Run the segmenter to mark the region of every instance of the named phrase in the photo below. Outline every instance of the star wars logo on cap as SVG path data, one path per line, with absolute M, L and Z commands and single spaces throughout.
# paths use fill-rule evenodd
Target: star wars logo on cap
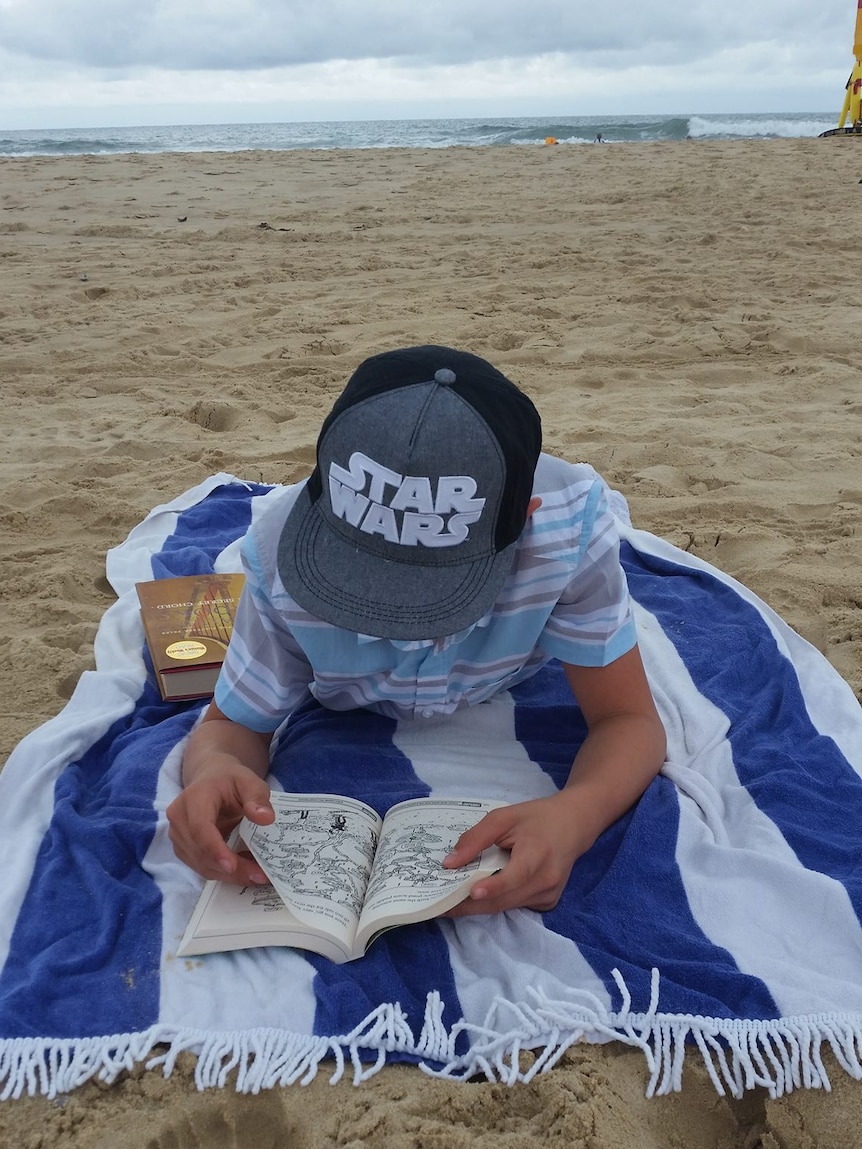
M 331 508 L 334 515 L 369 535 L 380 535 L 389 542 L 404 546 L 451 547 L 467 541 L 470 526 L 480 519 L 486 500 L 475 496 L 478 484 L 470 475 L 440 476 L 433 480 L 426 476 L 402 475 L 360 452 L 354 452 L 349 459 L 348 470 L 331 461 L 329 471 L 329 491 Z

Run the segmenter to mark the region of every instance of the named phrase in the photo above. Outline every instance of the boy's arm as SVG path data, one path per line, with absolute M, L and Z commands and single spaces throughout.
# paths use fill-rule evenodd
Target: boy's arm
M 226 844 L 225 837 L 244 815 L 257 824 L 270 824 L 275 818 L 269 799 L 269 788 L 264 780 L 269 770 L 270 734 L 261 734 L 227 718 L 215 703 L 211 703 L 201 722 L 189 737 L 182 763 L 183 792 L 168 806 L 169 835 L 177 856 L 205 878 L 215 878 L 243 885 L 266 882 L 265 878 L 255 862 L 232 851 Z
M 493 843 L 512 851 L 510 860 L 501 872 L 475 886 L 468 898 L 448 914 L 493 913 L 519 907 L 545 911 L 556 906 L 577 858 L 591 847 L 600 834 L 635 803 L 661 768 L 666 752 L 665 733 L 655 707 L 638 650 L 636 646 L 605 668 L 565 665 L 566 674 L 587 723 L 588 734 L 576 756 L 566 786 L 556 795 L 495 810 L 462 836 L 444 864 L 452 868 L 464 865 Z

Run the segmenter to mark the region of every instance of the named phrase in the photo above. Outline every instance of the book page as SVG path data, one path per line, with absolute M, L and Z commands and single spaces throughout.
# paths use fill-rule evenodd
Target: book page
M 179 957 L 271 945 L 298 946 L 319 952 L 339 964 L 349 958 L 350 948 L 331 939 L 322 937 L 307 926 L 302 925 L 290 911 L 271 884 L 240 886 L 218 881 L 207 881 L 177 951 Z
M 505 803 L 447 799 L 417 799 L 398 804 L 387 812 L 383 831 L 368 886 L 360 931 L 365 935 L 371 919 L 398 917 L 402 920 L 419 921 L 428 916 L 429 908 L 441 913 L 461 900 L 475 881 L 503 867 L 508 859 L 508 852 L 493 846 L 471 863 L 456 870 L 443 869 L 442 862 L 463 832 L 475 825 L 489 811 Z
M 287 906 L 301 922 L 351 943 L 360 914 L 381 829 L 381 820 L 373 809 L 356 800 L 342 796 L 288 794 L 272 791 L 270 798 L 277 820 L 270 826 L 258 826 L 244 819 L 240 828 L 241 836 Z

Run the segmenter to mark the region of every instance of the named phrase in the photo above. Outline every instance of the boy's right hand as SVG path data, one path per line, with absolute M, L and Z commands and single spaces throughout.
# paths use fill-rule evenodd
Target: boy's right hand
M 207 764 L 196 769 L 193 779 L 168 807 L 166 813 L 170 825 L 169 836 L 177 857 L 205 878 L 221 880 L 241 885 L 264 884 L 268 880 L 253 859 L 236 853 L 227 846 L 225 838 L 244 816 L 256 824 L 265 825 L 274 822 L 275 815 L 269 800 L 270 789 L 263 779 L 231 755 L 214 755 Z

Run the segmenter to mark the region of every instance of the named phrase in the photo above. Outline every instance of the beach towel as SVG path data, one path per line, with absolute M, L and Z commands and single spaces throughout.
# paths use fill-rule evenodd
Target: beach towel
M 620 520 L 622 556 L 633 598 L 644 661 L 668 735 L 668 762 L 640 801 L 579 860 L 557 909 L 423 922 L 386 933 L 361 960 L 339 966 L 305 951 L 272 947 L 181 960 L 175 950 L 201 889 L 201 880 L 173 857 L 164 810 L 178 792 L 182 746 L 206 704 L 162 702 L 146 655 L 134 582 L 179 574 L 237 570 L 240 538 L 279 490 L 220 474 L 155 510 L 107 557 L 107 577 L 119 597 L 104 616 L 95 644 L 96 670 L 84 674 L 64 711 L 21 741 L 0 776 L 0 1095 L 60 1094 L 94 1077 L 109 1082 L 138 1063 L 169 1074 L 181 1052 L 195 1054 L 197 1087 L 228 1086 L 245 1092 L 310 1080 L 319 1071 L 361 1082 L 389 1062 L 408 1061 L 427 1074 L 517 1083 L 550 1068 L 575 1041 L 620 1041 L 644 1051 L 644 1090 L 655 1095 L 681 1088 L 686 1057 L 702 1058 L 718 1093 L 830 1086 L 820 1054 L 829 1047 L 846 1073 L 862 1078 L 862 713 L 849 687 L 823 657 L 742 585 L 688 553 Z M 287 790 L 349 793 L 382 810 L 403 798 L 434 794 L 515 800 L 551 793 L 562 784 L 585 728 L 558 664 L 551 663 L 533 678 L 486 704 L 428 723 L 399 722 L 366 711 L 334 715 L 310 700 L 289 719 L 274 752 L 272 785 Z

